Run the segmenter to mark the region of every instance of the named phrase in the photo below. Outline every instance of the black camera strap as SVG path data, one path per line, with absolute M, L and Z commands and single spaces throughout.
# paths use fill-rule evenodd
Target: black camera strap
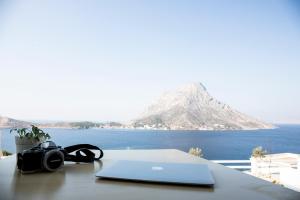
M 98 147 L 93 145 L 87 144 L 79 144 L 70 146 L 64 148 L 64 151 L 65 161 L 82 162 L 86 162 L 88 163 L 93 162 L 102 158 L 104 154 L 103 155 L 103 151 Z M 101 153 L 100 154 L 97 158 L 95 154 L 95 153 L 90 150 L 97 150 Z M 70 154 L 70 153 L 75 152 L 75 155 Z

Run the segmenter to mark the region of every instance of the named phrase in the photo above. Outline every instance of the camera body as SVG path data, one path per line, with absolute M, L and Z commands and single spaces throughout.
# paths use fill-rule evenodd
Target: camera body
M 33 173 L 39 171 L 54 171 L 61 167 L 64 163 L 65 157 L 64 153 L 64 149 L 60 146 L 56 146 L 55 142 L 50 141 L 49 142 L 45 142 L 40 144 L 37 146 L 17 154 L 17 166 L 22 172 L 23 173 Z

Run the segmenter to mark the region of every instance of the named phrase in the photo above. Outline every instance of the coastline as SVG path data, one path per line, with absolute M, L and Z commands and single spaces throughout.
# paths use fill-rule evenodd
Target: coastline
M 198 129 L 176 129 L 160 128 L 140 127 L 133 127 L 129 126 L 119 127 L 112 127 L 114 126 L 108 127 L 110 126 L 102 127 L 95 127 L 83 128 L 76 126 L 73 127 L 69 126 L 50 126 L 36 125 L 40 128 L 47 129 L 76 129 L 80 130 L 89 129 L 98 129 L 109 130 L 113 129 L 122 130 L 137 130 L 162 131 L 213 131 L 211 132 L 217 131 L 221 132 L 232 131 L 252 131 L 267 130 L 271 130 L 280 128 L 280 125 L 277 125 L 273 127 L 269 128 L 253 128 L 233 129 L 216 129 L 210 128 L 204 129 L 206 128 Z M 11 129 L 16 127 L 8 126 L 0 126 L 0 129 Z M 291 124 L 281 124 L 281 126 L 291 125 L 292 126 Z M 297 124 L 294 124 L 292 125 L 297 126 Z

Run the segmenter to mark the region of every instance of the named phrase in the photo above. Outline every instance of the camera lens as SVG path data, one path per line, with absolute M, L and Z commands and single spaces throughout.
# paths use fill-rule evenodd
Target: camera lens
M 63 165 L 64 160 L 64 156 L 62 152 L 58 150 L 54 149 L 56 150 L 51 150 L 45 153 L 45 155 L 43 161 L 43 165 L 46 170 L 50 171 L 54 171 Z

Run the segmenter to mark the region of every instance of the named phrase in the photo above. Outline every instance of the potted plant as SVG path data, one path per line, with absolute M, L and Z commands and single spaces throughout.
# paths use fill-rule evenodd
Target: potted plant
M 15 132 L 18 134 L 15 137 L 16 149 L 16 153 L 19 153 L 23 151 L 24 150 L 29 149 L 46 140 L 51 138 L 49 134 L 38 128 L 37 126 L 31 125 L 31 129 L 25 128 L 16 129 L 12 129 L 11 128 L 10 133 Z

